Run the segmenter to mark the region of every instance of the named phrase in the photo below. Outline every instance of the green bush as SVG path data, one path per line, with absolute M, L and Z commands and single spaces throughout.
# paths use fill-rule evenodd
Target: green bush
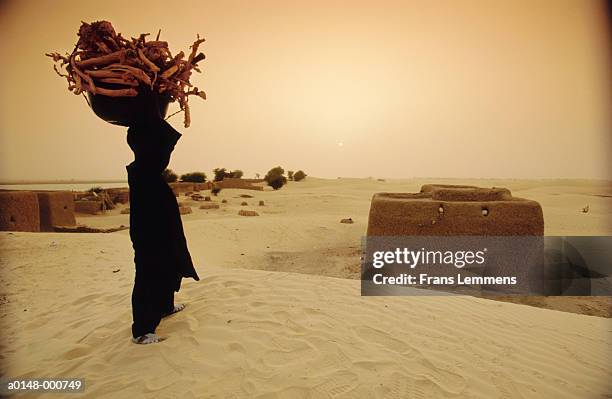
M 180 180 L 183 182 L 187 182 L 202 183 L 206 181 L 206 177 L 205 173 L 201 172 L 190 172 L 192 173 L 188 173 L 181 175 Z
M 278 166 L 269 170 L 264 179 L 273 189 L 277 190 L 281 188 L 287 182 L 287 178 L 284 175 L 284 169 Z
M 162 172 L 162 176 L 166 182 L 170 183 L 175 182 L 178 180 L 178 175 L 174 173 L 171 169 L 166 169 Z
M 304 179 L 307 175 L 301 170 L 300 170 L 296 172 L 295 173 L 293 176 L 294 181 L 300 181 Z
M 292 171 L 288 171 L 287 174 L 288 180 L 292 181 L 294 178 L 294 172 Z

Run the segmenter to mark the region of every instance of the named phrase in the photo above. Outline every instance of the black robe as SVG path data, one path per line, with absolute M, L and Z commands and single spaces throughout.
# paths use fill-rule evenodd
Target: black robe
M 163 314 L 169 312 L 173 307 L 173 296 L 175 291 L 179 291 L 182 277 L 189 277 L 199 280 L 187 247 L 177 201 L 172 190 L 162 177 L 162 173 L 169 164 L 171 154 L 181 134 L 164 121 L 160 119 L 142 125 L 129 127 L 127 141 L 135 156 L 135 161 L 126 166 L 130 191 L 130 234 L 135 254 L 136 277 L 132 298 L 134 324 L 132 330 L 134 337 L 154 332 Z

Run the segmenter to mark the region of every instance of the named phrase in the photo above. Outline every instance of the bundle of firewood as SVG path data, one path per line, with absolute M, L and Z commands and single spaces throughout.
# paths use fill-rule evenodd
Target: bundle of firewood
M 187 128 L 190 124 L 188 97 L 194 95 L 206 99 L 205 93 L 191 84 L 189 80 L 193 70 L 200 72 L 197 64 L 205 58 L 204 53 L 198 53 L 198 47 L 205 40 L 198 37 L 190 48 L 190 52 L 186 59 L 183 51 L 173 56 L 169 49 L 167 42 L 159 40 L 160 30 L 155 40 L 147 41 L 146 37 L 150 34 L 142 34 L 137 38 L 125 39 L 120 33 L 116 33 L 111 23 L 107 21 L 98 21 L 90 24 L 83 22 L 78 33 L 79 39 L 73 51 L 64 56 L 58 53 L 45 54 L 53 59 L 55 72 L 68 80 L 68 89 L 78 95 L 84 92 L 113 97 L 132 97 L 138 95 L 138 87 L 145 85 L 155 93 L 168 94 L 171 101 L 177 101 L 185 114 L 184 123 Z

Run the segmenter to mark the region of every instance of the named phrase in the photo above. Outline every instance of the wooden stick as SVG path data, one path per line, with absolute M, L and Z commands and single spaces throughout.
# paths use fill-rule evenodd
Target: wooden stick
M 193 66 L 194 65 L 201 61 L 205 59 L 205 57 L 204 53 L 199 53 L 197 56 L 196 55 L 192 61 Z
M 69 59 L 67 57 L 63 56 L 56 52 L 54 53 L 46 53 L 45 55 L 52 58 L 54 62 L 57 62 L 62 61 L 62 64 L 67 64 L 69 63 Z
M 102 56 L 81 61 L 78 62 L 78 64 L 81 68 L 86 69 L 93 66 L 101 66 L 111 64 L 115 62 L 120 61 L 121 57 L 121 50 L 113 53 Z
M 54 63 L 53 68 L 57 74 L 61 77 L 71 77 L 67 74 L 64 74 L 60 72 L 56 65 Z
M 189 105 L 186 103 L 185 102 L 184 112 L 185 110 L 184 121 L 184 126 L 185 128 L 189 128 L 191 122 Z
M 178 71 L 178 65 L 174 64 L 176 65 L 174 65 L 163 72 L 160 76 L 162 78 L 166 79 L 171 76 Z
M 77 53 L 73 53 L 73 54 L 70 58 L 70 64 L 74 72 L 84 80 L 85 80 L 90 87 L 90 91 L 94 94 L 96 94 L 96 87 L 91 77 L 83 73 L 76 65 L 75 61 L 75 57 Z
M 160 68 L 148 59 L 139 47 L 137 50 L 139 57 L 148 68 L 155 73 L 159 72 Z
M 102 95 L 110 97 L 134 97 L 138 95 L 137 90 L 133 88 L 125 89 L 108 89 L 97 87 L 96 90 L 96 94 Z M 84 83 L 84 90 L 91 91 L 88 85 Z
M 145 47 L 168 47 L 168 43 L 169 42 L 156 40 L 157 41 L 150 41 L 146 43 L 145 42 Z
M 112 50 L 103 42 L 100 42 L 96 43 L 97 47 L 101 50 L 100 51 L 106 54 L 108 54 L 112 53 Z
M 119 78 L 102 78 L 97 80 L 100 82 L 113 84 L 117 84 L 135 87 L 139 86 L 139 83 L 136 81 L 131 81 Z M 100 90 L 99 86 L 97 89 Z
M 132 76 L 130 72 L 115 72 L 108 70 L 86 70 L 85 73 L 94 78 L 123 78 L 126 74 Z
M 197 39 L 191 47 L 192 50 L 188 59 L 188 64 L 191 64 L 195 56 L 196 56 L 197 50 L 200 44 L 204 42 L 205 40 L 204 38 L 200 39 L 198 34 Z
M 151 81 L 149 77 L 146 73 L 140 69 L 127 65 L 115 64 L 111 64 L 103 69 L 112 70 L 122 70 L 131 72 L 136 78 L 144 83 L 149 86 L 151 86 Z
M 71 76 L 73 76 L 75 83 L 75 94 L 80 94 L 83 90 L 82 86 L 82 82 L 80 77 L 76 72 Z

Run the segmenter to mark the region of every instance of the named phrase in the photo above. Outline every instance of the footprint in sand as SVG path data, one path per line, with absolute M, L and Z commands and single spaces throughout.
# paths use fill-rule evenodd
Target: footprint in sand
M 404 374 L 395 372 L 390 374 L 388 378 L 386 376 L 385 380 L 388 381 L 383 387 L 385 391 L 384 396 L 385 399 L 394 399 L 415 398 L 411 395 L 409 395 L 412 383 L 412 379 Z
M 226 346 L 228 351 L 231 352 L 238 352 L 244 354 L 246 353 L 246 348 L 245 350 L 244 346 L 237 342 L 232 342 Z
M 368 327 L 362 327 L 357 330 L 357 333 L 361 339 L 370 343 L 379 345 L 385 348 L 395 352 L 413 357 L 417 355 L 418 351 L 408 344 L 389 335 L 388 333 Z
M 316 398 L 327 398 L 325 397 L 337 398 L 342 395 L 346 394 L 357 387 L 359 380 L 358 376 L 354 373 L 344 370 L 340 371 L 336 371 L 325 376 L 319 376 L 318 379 L 326 379 L 325 382 L 314 387 L 312 396 Z
M 24 326 L 24 330 L 28 330 L 35 329 L 44 325 L 50 320 L 46 317 L 41 317 L 29 323 L 28 323 Z
M 83 345 L 81 344 L 66 352 L 62 357 L 66 360 L 71 360 L 85 356 L 91 354 L 92 350 L 92 348 L 88 345 Z
M 513 384 L 511 379 L 509 378 L 503 373 L 495 371 L 491 371 L 491 380 L 500 393 L 501 394 L 500 398 L 504 399 L 521 398 L 522 396 Z
M 424 379 L 416 379 L 409 385 L 408 390 L 406 397 L 413 399 L 425 399 L 439 397 L 443 397 L 443 391 L 433 383 L 431 381 Z
M 241 297 L 250 295 L 252 292 L 252 290 L 247 288 L 240 287 L 236 287 L 230 289 L 233 294 L 234 292 L 237 296 Z
M 99 297 L 99 295 L 97 294 L 90 294 L 73 301 L 72 305 L 90 304 L 91 301 Z
M 449 371 L 435 365 L 426 358 L 423 358 L 418 360 L 421 367 L 413 367 L 414 374 L 422 379 L 426 380 L 434 386 L 440 389 L 447 394 L 459 394 L 464 391 L 466 384 L 465 377 L 457 373 Z

